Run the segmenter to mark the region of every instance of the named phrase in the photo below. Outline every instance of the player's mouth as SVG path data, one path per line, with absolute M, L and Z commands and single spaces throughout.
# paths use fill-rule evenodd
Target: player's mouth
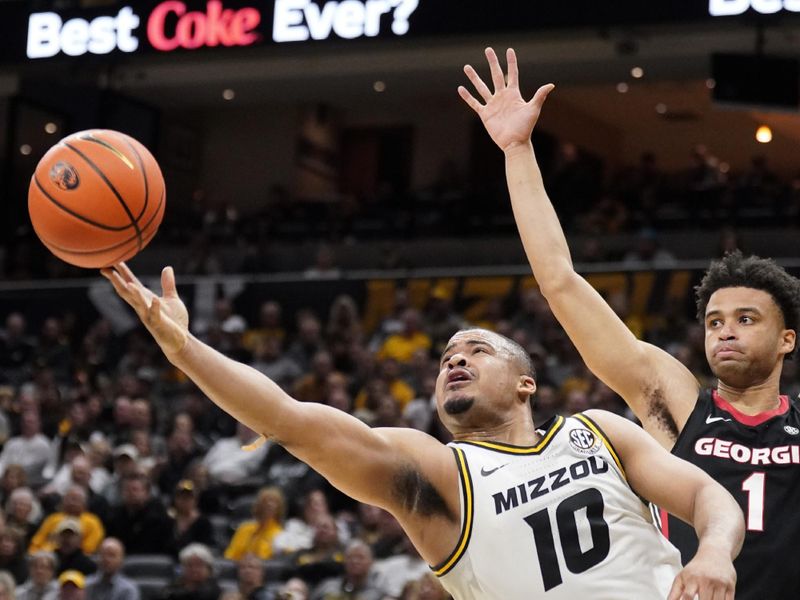
M 473 375 L 466 369 L 462 367 L 457 367 L 448 373 L 445 389 L 447 390 L 459 388 L 473 380 Z
M 742 354 L 740 350 L 732 346 L 728 345 L 723 345 L 716 348 L 715 347 L 714 354 L 715 357 L 721 359 L 732 358 Z

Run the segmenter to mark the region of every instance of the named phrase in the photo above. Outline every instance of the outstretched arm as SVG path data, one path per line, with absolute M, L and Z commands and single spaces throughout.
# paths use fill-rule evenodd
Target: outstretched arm
M 629 484 L 640 495 L 694 526 L 699 542 L 697 553 L 676 578 L 668 600 L 694 599 L 697 594 L 700 599 L 733 599 L 736 575 L 732 562 L 741 549 L 744 536 L 744 521 L 742 512 L 735 500 L 724 488 L 699 468 L 667 452 L 637 426 L 624 418 L 604 411 L 591 410 L 584 413 L 597 423 L 609 437 L 620 457 Z
M 437 490 L 453 490 L 453 498 L 444 499 L 457 513 L 458 503 L 455 464 L 450 450 L 425 434 L 407 429 L 372 429 L 350 415 L 326 405 L 298 402 L 289 396 L 276 384 L 255 369 L 232 360 L 192 336 L 188 329 L 188 313 L 177 293 L 173 271 L 169 266 L 162 273 L 162 297 L 157 296 L 141 284 L 125 264 L 121 263 L 113 269 L 105 269 L 101 272 L 112 284 L 119 295 L 131 305 L 170 361 L 195 382 L 212 401 L 252 429 L 279 443 L 297 457 L 310 465 L 340 489 L 358 500 L 383 507 L 399 517 L 414 512 L 406 493 L 418 473 Z
M 624 398 L 649 431 L 669 448 L 675 442 L 674 428 L 657 409 L 663 405 L 679 429 L 684 424 L 694 405 L 699 383 L 681 363 L 665 352 L 636 338 L 597 292 L 574 270 L 567 242 L 554 209 L 546 193 L 531 141 L 532 131 L 538 120 L 544 102 L 554 86 L 550 84 L 540 87 L 530 101 L 524 101 L 519 89 L 517 58 L 512 48 L 507 51 L 508 72 L 506 80 L 496 54 L 490 47 L 486 51 L 494 89 L 493 93 L 470 65 L 463 69 L 482 99 L 482 104 L 463 87 L 459 87 L 459 94 L 481 119 L 488 133 L 505 155 L 507 181 L 514 215 L 526 253 L 536 279 L 554 314 L 568 334 L 591 371 Z

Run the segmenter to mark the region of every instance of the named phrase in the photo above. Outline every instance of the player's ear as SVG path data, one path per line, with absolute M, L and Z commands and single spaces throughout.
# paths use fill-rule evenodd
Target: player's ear
M 519 377 L 517 390 L 519 396 L 527 402 L 529 397 L 535 393 L 536 389 L 536 384 L 534 378 L 529 375 L 522 375 Z
M 779 351 L 783 355 L 791 353 L 795 349 L 796 345 L 796 331 L 791 329 L 786 329 L 782 332 L 780 348 Z

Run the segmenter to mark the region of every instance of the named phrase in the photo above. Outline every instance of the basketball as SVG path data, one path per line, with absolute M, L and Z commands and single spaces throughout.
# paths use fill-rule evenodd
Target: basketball
M 165 185 L 159 165 L 146 147 L 132 137 L 116 131 L 95 129 L 75 133 L 64 138 L 47 151 L 37 165 L 29 186 L 28 207 L 31 222 L 38 237 L 53 254 L 71 264 L 86 268 L 103 268 L 131 258 L 144 248 L 154 236 L 163 218 L 165 207 Z

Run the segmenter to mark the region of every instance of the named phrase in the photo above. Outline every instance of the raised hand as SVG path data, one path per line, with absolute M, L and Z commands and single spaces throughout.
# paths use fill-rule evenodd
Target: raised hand
M 505 152 L 521 144 L 528 144 L 534 127 L 538 119 L 545 99 L 555 86 L 549 83 L 539 88 L 530 101 L 525 101 L 519 91 L 517 58 L 513 49 L 508 49 L 506 55 L 508 67 L 507 82 L 493 48 L 487 48 L 485 52 L 490 68 L 494 92 L 490 90 L 470 64 L 464 67 L 465 73 L 485 103 L 481 104 L 464 86 L 459 86 L 458 92 L 461 97 L 479 116 L 493 141 Z
M 158 296 L 143 285 L 123 261 L 112 268 L 101 269 L 101 274 L 110 281 L 115 290 L 135 311 L 142 322 L 168 357 L 178 354 L 185 346 L 189 336 L 188 325 L 189 321 L 187 309 L 177 294 L 173 269 L 169 267 L 164 268 L 161 275 L 162 297 Z

